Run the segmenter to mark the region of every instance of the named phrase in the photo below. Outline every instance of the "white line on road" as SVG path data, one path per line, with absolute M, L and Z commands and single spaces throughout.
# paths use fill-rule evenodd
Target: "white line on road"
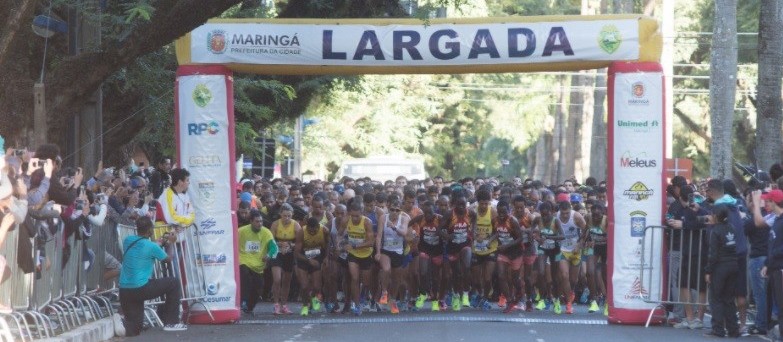
M 537 342 L 545 342 L 544 339 L 537 339 Z
M 532 334 L 537 334 L 536 330 L 531 330 L 533 329 L 529 330 L 529 333 Z

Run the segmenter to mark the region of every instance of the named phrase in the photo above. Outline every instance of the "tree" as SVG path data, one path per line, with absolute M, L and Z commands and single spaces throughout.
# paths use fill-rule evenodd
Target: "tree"
M 716 0 L 710 66 L 710 101 L 711 135 L 712 139 L 710 153 L 711 157 L 710 174 L 713 178 L 731 178 L 733 167 L 732 138 L 734 114 L 737 67 L 737 0 Z
M 781 132 L 783 128 L 783 102 L 781 98 L 781 80 L 783 76 L 783 3 L 777 0 L 762 0 L 759 15 L 758 75 L 757 108 L 756 161 L 758 167 L 767 171 L 771 165 L 781 160 L 781 151 L 783 151 L 783 140 L 781 140 Z

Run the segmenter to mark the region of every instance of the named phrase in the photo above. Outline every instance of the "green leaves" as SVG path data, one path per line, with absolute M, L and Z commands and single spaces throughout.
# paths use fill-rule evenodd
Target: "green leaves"
M 155 10 L 153 6 L 146 1 L 140 1 L 136 3 L 124 4 L 124 6 L 128 8 L 125 11 L 126 16 L 125 22 L 130 23 L 137 19 L 149 21 L 151 17 Z

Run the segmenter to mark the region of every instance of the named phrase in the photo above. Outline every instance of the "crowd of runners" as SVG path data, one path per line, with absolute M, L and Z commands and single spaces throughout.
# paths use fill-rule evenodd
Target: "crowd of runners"
M 396 181 L 376 182 L 369 179 L 344 179 L 338 183 L 315 181 L 304 183 L 279 179 L 274 181 L 244 180 L 239 191 L 239 251 L 243 311 L 252 313 L 263 290 L 264 274 L 271 272 L 271 292 L 274 314 L 291 314 L 288 301 L 292 287 L 296 287 L 303 305 L 300 314 L 306 316 L 315 311 L 360 315 L 366 311 L 388 311 L 395 314 L 405 311 L 429 310 L 440 311 L 465 309 L 515 311 L 550 310 L 557 314 L 572 314 L 577 303 L 588 305 L 588 311 L 606 314 L 606 285 L 607 232 L 605 183 L 589 177 L 581 186 L 574 178 L 548 188 L 539 181 L 517 178 L 504 183 L 492 178 L 468 178 L 447 182 L 440 177 L 418 181 L 398 177 Z

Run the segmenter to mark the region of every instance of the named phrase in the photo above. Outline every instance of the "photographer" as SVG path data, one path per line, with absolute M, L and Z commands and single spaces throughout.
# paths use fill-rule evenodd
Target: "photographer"
M 136 222 L 137 236 L 129 236 L 123 242 L 124 257 L 120 273 L 119 289 L 120 303 L 125 316 L 124 323 L 126 331 L 126 336 L 138 336 L 142 330 L 144 317 L 144 302 L 165 295 L 165 302 L 158 306 L 158 314 L 164 324 L 164 331 L 179 331 L 186 330 L 187 326 L 180 321 L 179 305 L 181 296 L 180 283 L 176 278 L 170 277 L 155 279 L 151 279 L 155 261 L 170 261 L 169 257 L 161 246 L 165 243 L 175 243 L 176 235 L 172 234 L 164 236 L 167 240 L 162 239 L 156 242 L 150 241 L 153 234 L 153 222 L 147 217 L 141 217 Z
M 160 160 L 157 166 L 158 166 L 151 174 L 149 180 L 149 187 L 152 194 L 154 198 L 159 198 L 163 191 L 167 188 L 172 184 L 171 180 L 171 176 L 169 174 L 172 166 L 170 157 L 165 157 Z
M 83 179 L 83 174 L 81 168 L 73 169 L 68 168 L 62 169 L 62 160 L 60 156 L 60 151 L 58 146 L 51 144 L 43 144 L 38 147 L 35 154 L 37 159 L 48 159 L 54 161 L 53 168 L 54 179 L 60 180 L 56 182 L 51 182 L 48 194 L 50 199 L 56 203 L 65 206 L 72 205 L 78 196 L 77 190 Z

